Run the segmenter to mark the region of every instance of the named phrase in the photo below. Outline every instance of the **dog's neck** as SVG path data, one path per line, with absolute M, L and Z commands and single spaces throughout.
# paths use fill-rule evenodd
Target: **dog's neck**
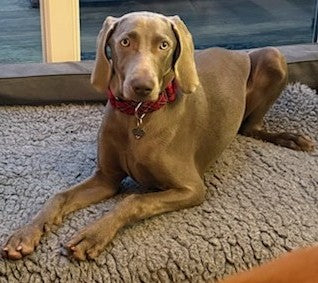
M 142 101 L 127 100 L 121 95 L 122 89 L 120 87 L 123 83 L 120 77 L 114 71 L 110 85 L 107 91 L 107 96 L 113 108 L 118 110 L 125 114 L 138 116 L 139 117 L 146 114 L 157 110 L 164 106 L 165 104 L 174 102 L 176 99 L 177 87 L 175 79 L 175 72 L 171 69 L 162 77 L 162 89 L 156 101 Z M 136 112 L 137 106 L 138 108 Z
M 136 119 L 136 127 L 131 130 L 136 139 L 138 140 L 144 136 L 145 132 L 143 128 L 143 119 L 146 114 L 156 111 L 163 107 L 167 104 L 175 101 L 177 97 L 177 87 L 176 82 L 173 76 L 166 76 L 163 81 L 165 88 L 160 92 L 157 101 L 142 101 L 126 100 L 115 95 L 118 93 L 118 87 L 113 89 L 111 84 L 107 91 L 108 101 L 113 108 L 125 114 L 130 115 L 134 115 Z

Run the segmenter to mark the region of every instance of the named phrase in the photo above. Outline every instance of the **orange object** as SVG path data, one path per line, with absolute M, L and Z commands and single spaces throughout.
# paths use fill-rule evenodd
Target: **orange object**
M 218 283 L 318 283 L 318 245 L 313 247 L 298 249 L 283 255 L 277 259 L 265 264 L 247 271 L 228 277 L 224 280 Z

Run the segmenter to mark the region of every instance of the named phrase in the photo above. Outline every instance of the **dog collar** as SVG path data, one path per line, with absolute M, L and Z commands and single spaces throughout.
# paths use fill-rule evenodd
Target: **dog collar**
M 164 106 L 168 103 L 174 102 L 176 98 L 176 84 L 174 80 L 168 84 L 164 91 L 159 94 L 159 98 L 155 101 L 148 101 L 140 102 L 132 100 L 125 100 L 121 98 L 114 96 L 114 95 L 110 88 L 108 88 L 107 95 L 109 101 L 113 108 L 114 108 L 125 114 L 130 115 L 134 115 L 140 117 L 144 115 L 158 110 Z
M 138 140 L 144 136 L 146 132 L 142 128 L 143 119 L 147 113 L 153 112 L 161 108 L 167 104 L 175 101 L 176 97 L 176 85 L 174 80 L 169 83 L 165 90 L 160 93 L 159 98 L 155 101 L 148 101 L 140 102 L 132 100 L 125 100 L 118 97 L 115 97 L 110 88 L 108 89 L 107 93 L 108 99 L 113 108 L 117 109 L 123 113 L 130 115 L 135 115 L 137 123 L 137 127 L 132 129 L 132 132 L 136 139 Z

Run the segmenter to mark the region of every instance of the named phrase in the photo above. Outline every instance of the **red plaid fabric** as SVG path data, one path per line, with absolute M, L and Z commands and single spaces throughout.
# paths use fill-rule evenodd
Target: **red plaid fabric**
M 174 81 L 168 84 L 168 85 L 164 91 L 160 93 L 158 100 L 154 101 L 146 101 L 142 103 L 138 110 L 138 114 L 139 118 L 142 114 L 150 113 L 159 109 L 168 103 L 174 102 L 176 98 L 176 85 Z M 125 100 L 115 97 L 110 88 L 109 88 L 107 92 L 107 97 L 113 108 L 117 109 L 123 113 L 130 115 L 135 115 L 135 109 L 140 102 L 132 100 Z

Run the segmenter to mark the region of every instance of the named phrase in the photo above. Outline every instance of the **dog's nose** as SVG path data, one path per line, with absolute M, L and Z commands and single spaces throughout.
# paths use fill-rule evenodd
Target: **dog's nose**
M 133 80 L 131 84 L 132 88 L 136 95 L 144 96 L 149 95 L 152 91 L 154 87 L 154 83 L 150 80 L 140 81 L 142 80 Z

